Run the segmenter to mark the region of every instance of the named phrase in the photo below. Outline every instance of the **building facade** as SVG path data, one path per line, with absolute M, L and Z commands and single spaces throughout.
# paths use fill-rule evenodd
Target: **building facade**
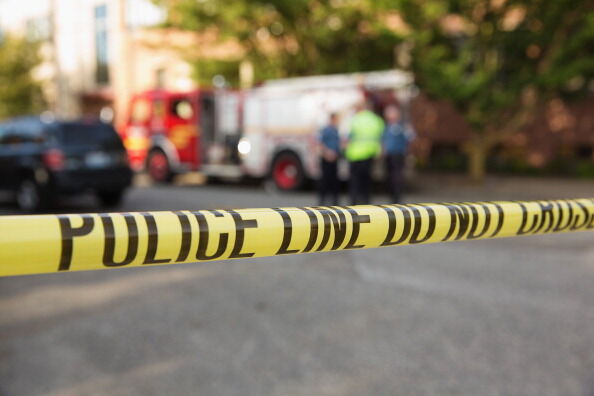
M 192 88 L 191 66 L 181 55 L 180 47 L 195 45 L 196 38 L 194 34 L 154 28 L 166 20 L 166 12 L 148 0 L 27 0 L 27 7 L 23 7 L 23 0 L 0 0 L 0 32 L 26 37 L 31 40 L 40 42 L 43 62 L 34 72 L 36 78 L 41 82 L 50 110 L 60 117 L 75 117 L 89 114 L 106 116 L 114 115 L 116 121 L 122 121 L 131 95 L 142 90 L 160 88 L 183 90 Z

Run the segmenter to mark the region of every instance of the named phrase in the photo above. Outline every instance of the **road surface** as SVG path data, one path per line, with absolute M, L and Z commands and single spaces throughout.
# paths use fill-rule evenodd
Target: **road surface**
M 29 276 L 0 279 L 0 395 L 223 395 L 236 396 L 295 395 L 594 395 L 594 232 L 467 242 L 160 267 Z M 312 193 L 289 195 L 268 193 L 255 186 L 216 186 L 142 187 L 130 192 L 121 211 L 314 205 Z M 412 202 L 467 200 L 594 197 L 594 185 L 584 182 L 495 179 L 480 187 L 433 178 L 407 198 Z M 83 212 L 96 210 L 92 196 L 67 201 L 57 211 Z M 0 202 L 1 214 L 14 213 L 15 207 L 7 200 Z

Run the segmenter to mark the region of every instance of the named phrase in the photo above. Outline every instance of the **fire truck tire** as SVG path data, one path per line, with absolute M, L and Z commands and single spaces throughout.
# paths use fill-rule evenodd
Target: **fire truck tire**
M 153 149 L 148 154 L 146 167 L 149 175 L 154 182 L 159 183 L 171 183 L 175 175 L 171 170 L 171 166 L 167 156 L 162 150 L 158 149 Z
M 289 151 L 285 151 L 277 154 L 272 162 L 270 172 L 270 178 L 277 190 L 284 191 L 295 191 L 300 189 L 305 185 L 306 177 L 300 158 L 293 152 Z

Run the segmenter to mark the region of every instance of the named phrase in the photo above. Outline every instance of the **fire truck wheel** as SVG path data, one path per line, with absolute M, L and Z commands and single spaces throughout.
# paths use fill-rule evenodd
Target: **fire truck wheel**
M 305 174 L 299 157 L 294 152 L 280 152 L 275 158 L 271 167 L 271 177 L 274 184 L 277 189 L 283 191 L 294 191 L 299 189 L 304 185 L 305 179 Z
M 165 153 L 162 150 L 156 149 L 150 152 L 147 161 L 147 169 L 150 176 L 153 181 L 157 183 L 170 183 L 173 179 L 174 175 L 171 169 L 169 161 Z

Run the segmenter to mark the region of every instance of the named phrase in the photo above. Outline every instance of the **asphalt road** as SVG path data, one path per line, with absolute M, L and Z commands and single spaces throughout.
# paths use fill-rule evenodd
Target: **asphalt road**
M 17 277 L 0 279 L 0 395 L 235 395 L 239 396 L 294 395 L 594 395 L 594 233 L 567 234 L 307 255 L 201 264 Z M 272 194 L 254 186 L 180 186 L 137 188 L 129 194 L 122 210 L 153 210 L 310 205 L 315 201 L 311 192 L 294 195 Z M 481 188 L 441 178 L 425 179 L 421 188 L 407 197 L 412 201 L 594 197 L 594 183 L 553 180 L 491 180 Z M 96 211 L 92 196 L 65 201 L 58 211 Z M 0 214 L 13 213 L 16 208 L 7 200 L 0 202 Z

